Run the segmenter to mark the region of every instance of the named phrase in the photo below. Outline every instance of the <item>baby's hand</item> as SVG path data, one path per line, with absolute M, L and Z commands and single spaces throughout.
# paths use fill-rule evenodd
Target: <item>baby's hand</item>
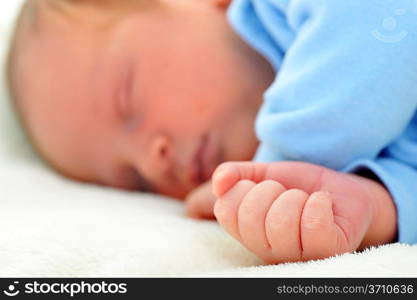
M 212 181 L 210 180 L 203 184 L 198 187 L 189 193 L 185 199 L 186 208 L 186 212 L 187 216 L 192 218 L 199 219 L 211 219 L 211 220 L 215 219 L 214 213 L 213 211 L 214 205 L 216 198 L 212 191 Z
M 276 263 L 324 258 L 366 247 L 392 241 L 395 236 L 396 228 L 395 208 L 387 191 L 379 183 L 355 175 L 339 173 L 323 167 L 299 162 L 262 163 L 246 162 L 229 163 L 220 165 L 213 177 L 213 192 L 218 198 L 215 204 L 214 212 L 220 224 L 234 237 L 250 250 L 269 263 Z

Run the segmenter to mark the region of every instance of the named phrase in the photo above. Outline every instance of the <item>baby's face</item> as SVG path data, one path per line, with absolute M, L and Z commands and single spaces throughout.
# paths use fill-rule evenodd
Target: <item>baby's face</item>
M 254 121 L 265 91 L 274 76 L 269 64 L 240 40 L 226 22 L 225 11 L 213 5 L 216 1 L 190 0 L 186 1 L 164 0 L 162 6 L 126 14 L 120 20 L 104 29 L 90 28 L 74 20 L 63 21 L 52 11 L 48 16 L 51 28 L 34 42 L 23 60 L 29 75 L 21 79 L 25 86 L 22 104 L 22 111 L 36 145 L 45 158 L 58 170 L 74 179 L 128 189 L 149 190 L 153 192 L 181 198 L 198 185 L 209 179 L 216 166 L 223 161 L 251 159 L 258 145 L 254 130 Z M 89 13 L 89 19 L 100 18 L 100 11 Z

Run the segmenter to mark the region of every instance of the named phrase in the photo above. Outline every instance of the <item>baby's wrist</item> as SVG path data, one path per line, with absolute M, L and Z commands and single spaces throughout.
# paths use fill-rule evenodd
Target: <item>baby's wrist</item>
M 395 242 L 397 234 L 397 217 L 395 204 L 389 192 L 383 184 L 378 181 L 356 175 L 353 175 L 365 188 L 369 195 L 368 198 L 371 204 L 371 221 L 368 230 L 363 239 L 358 249 L 360 250 L 371 246 L 375 246 Z

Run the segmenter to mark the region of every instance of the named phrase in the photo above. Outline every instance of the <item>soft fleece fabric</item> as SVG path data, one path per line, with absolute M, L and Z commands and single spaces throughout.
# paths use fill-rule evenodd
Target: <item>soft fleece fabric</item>
M 269 60 L 277 72 L 276 80 L 265 94 L 265 99 L 256 121 L 256 132 L 261 144 L 254 158 L 255 161 L 271 162 L 287 160 L 305 161 L 347 172 L 370 170 L 387 186 L 397 205 L 399 227 L 398 238 L 401 243 L 417 243 L 417 120 L 416 114 L 417 100 L 417 1 L 410 0 L 235 0 L 229 11 L 229 18 L 236 31 L 251 45 Z

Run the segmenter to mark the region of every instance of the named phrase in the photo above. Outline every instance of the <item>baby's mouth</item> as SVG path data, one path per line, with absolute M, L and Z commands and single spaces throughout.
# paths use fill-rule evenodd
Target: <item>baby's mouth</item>
M 205 134 L 202 138 L 199 146 L 194 156 L 194 157 L 191 169 L 191 179 L 193 183 L 199 185 L 209 180 L 215 168 L 214 162 L 216 158 L 216 154 L 215 150 L 210 142 L 210 138 L 208 134 Z
M 204 177 L 203 155 L 206 142 L 206 136 L 204 136 L 201 140 L 195 153 L 191 164 L 191 173 L 190 177 L 193 184 L 193 185 L 197 185 L 197 186 L 203 183 L 205 178 Z

